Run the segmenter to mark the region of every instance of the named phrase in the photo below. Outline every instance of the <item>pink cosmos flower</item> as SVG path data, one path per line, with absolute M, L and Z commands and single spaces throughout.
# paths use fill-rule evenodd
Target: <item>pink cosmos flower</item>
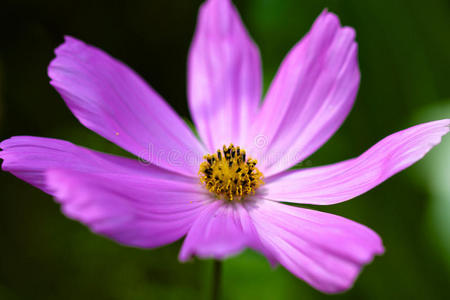
M 327 293 L 341 292 L 351 287 L 362 267 L 384 251 L 380 237 L 367 227 L 335 215 L 288 205 L 280 202 L 322 205 L 343 202 L 364 193 L 420 159 L 449 131 L 450 119 L 421 124 L 388 136 L 357 158 L 326 166 L 294 170 L 288 169 L 309 156 L 328 140 L 344 121 L 354 103 L 360 79 L 354 29 L 341 26 L 335 14 L 324 11 L 317 19 L 308 33 L 287 55 L 261 105 L 261 65 L 258 49 L 248 35 L 236 10 L 228 0 L 209 0 L 202 6 L 188 64 L 188 94 L 190 110 L 201 140 L 197 139 L 186 125 L 157 93 L 129 68 L 100 50 L 68 36 L 59 48 L 48 70 L 52 85 L 57 89 L 73 113 L 83 125 L 138 157 L 144 157 L 149 164 L 86 149 L 61 140 L 26 136 L 11 137 L 0 144 L 3 169 L 50 194 L 60 203 L 64 214 L 87 225 L 92 231 L 129 246 L 145 248 L 158 247 L 175 241 L 186 235 L 179 257 L 183 262 L 194 256 L 222 259 L 238 253 L 247 247 L 263 253 L 273 265 L 280 264 L 317 289 Z

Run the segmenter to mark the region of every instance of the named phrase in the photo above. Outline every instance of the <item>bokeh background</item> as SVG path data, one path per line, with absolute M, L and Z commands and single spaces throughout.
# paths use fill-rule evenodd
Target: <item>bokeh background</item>
M 62 42 L 64 33 L 72 35 L 101 48 L 125 62 L 143 76 L 184 118 L 189 119 L 186 101 L 186 57 L 194 29 L 197 11 L 201 1 L 172 0 L 130 1 L 55 1 L 2 0 L 0 13 L 0 140 L 15 135 L 32 135 L 59 138 L 102 151 L 120 154 L 124 152 L 82 126 L 71 114 L 57 93 L 48 83 L 46 68 L 53 56 L 53 49 Z M 411 1 L 351 0 L 315 1 L 285 0 L 240 0 L 235 2 L 250 32 L 262 51 L 265 89 L 270 82 L 284 55 L 308 30 L 316 16 L 326 7 L 338 14 L 344 24 L 356 28 L 362 81 L 355 107 L 337 134 L 321 149 L 306 161 L 306 166 L 316 166 L 357 156 L 384 136 L 417 123 L 450 116 L 450 2 L 446 0 Z M 195 260 L 181 265 L 176 258 L 181 242 L 154 250 L 142 250 L 124 247 L 91 233 L 87 228 L 64 217 L 51 197 L 6 173 L 0 172 L 0 299 L 207 299 L 210 294 L 212 261 Z M 351 201 L 320 209 L 347 217 L 371 227 L 382 236 L 387 252 L 366 267 L 351 291 L 332 297 L 338 299 L 445 299 L 450 293 L 450 135 L 442 143 L 417 164 L 373 190 Z M 320 299 L 330 297 L 316 291 L 282 268 L 271 269 L 263 256 L 251 251 L 224 261 L 223 299 Z

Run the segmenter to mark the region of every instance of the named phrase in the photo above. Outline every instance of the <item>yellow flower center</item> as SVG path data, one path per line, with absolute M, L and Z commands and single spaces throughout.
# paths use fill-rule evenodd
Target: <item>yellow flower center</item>
M 219 150 L 214 154 L 209 154 L 204 156 L 205 161 L 201 163 L 199 173 L 201 183 L 212 193 L 219 197 L 231 201 L 235 199 L 239 201 L 250 195 L 254 195 L 257 188 L 263 184 L 263 174 L 256 168 L 257 160 L 249 158 L 246 161 L 246 155 L 245 151 L 231 144 L 227 148 L 224 144 L 223 150 Z

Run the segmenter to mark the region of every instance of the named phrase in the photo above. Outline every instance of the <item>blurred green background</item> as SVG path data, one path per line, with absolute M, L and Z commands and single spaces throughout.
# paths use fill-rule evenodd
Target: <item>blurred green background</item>
M 186 56 L 195 25 L 197 10 L 201 1 L 172 0 L 130 1 L 11 1 L 5 0 L 0 10 L 0 140 L 15 135 L 33 135 L 66 139 L 78 144 L 106 152 L 123 153 L 120 149 L 87 130 L 73 117 L 59 96 L 48 83 L 46 68 L 53 56 L 53 49 L 62 42 L 64 34 L 69 34 L 101 48 L 125 62 L 139 73 L 160 92 L 182 117 L 189 118 L 186 100 Z M 308 30 L 316 16 L 326 7 L 338 14 L 344 24 L 356 28 L 362 81 L 355 107 L 338 133 L 321 149 L 306 161 L 309 167 L 329 163 L 356 156 L 385 136 L 417 123 L 450 116 L 450 2 L 446 0 L 411 1 L 349 0 L 345 1 L 255 0 L 235 1 L 252 36 L 260 47 L 263 59 L 265 89 L 270 82 L 284 55 Z M 197 260 L 183 265 L 176 261 L 180 243 L 149 251 L 123 247 L 89 232 L 87 228 L 64 217 L 50 197 L 7 173 L 0 172 L 0 299 L 208 299 L 212 262 Z M 367 266 L 351 291 L 332 297 L 338 299 L 447 299 L 450 290 L 450 135 L 442 143 L 418 164 L 357 199 L 321 209 L 353 219 L 374 229 L 383 239 L 387 252 Z M 316 291 L 282 268 L 272 269 L 263 257 L 251 250 L 224 262 L 223 299 L 319 299 L 329 297 Z

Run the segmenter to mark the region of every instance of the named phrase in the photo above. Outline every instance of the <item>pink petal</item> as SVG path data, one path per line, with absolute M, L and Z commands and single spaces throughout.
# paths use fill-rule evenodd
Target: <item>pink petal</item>
M 224 144 L 234 143 L 243 146 L 243 141 L 247 140 L 247 132 L 258 110 L 258 106 L 261 96 L 261 86 L 262 76 L 260 58 L 258 49 L 249 36 L 234 6 L 227 0 L 209 0 L 201 7 L 196 31 L 189 55 L 188 66 L 188 84 L 189 104 L 193 119 L 203 140 L 210 152 L 214 152 Z
M 94 151 L 81 147 L 75 145 L 66 141 L 54 139 L 28 136 L 16 136 L 0 142 L 0 147 L 3 151 L 0 152 L 0 157 L 3 161 L 2 166 L 2 170 L 10 172 L 19 178 L 49 193 L 46 183 L 45 174 L 47 170 L 56 168 L 91 173 L 112 173 L 151 177 L 169 180 L 191 182 L 196 182 L 194 179 L 168 171 L 152 165 L 145 165 L 135 160 L 115 156 Z
M 257 203 L 258 208 L 249 211 L 260 238 L 264 245 L 285 268 L 317 289 L 323 292 L 330 293 L 342 292 L 352 286 L 363 265 L 371 262 L 374 256 L 384 253 L 382 242 L 377 234 L 365 226 L 341 217 L 317 211 L 290 206 L 270 201 L 261 200 Z
M 342 27 L 337 16 L 331 13 L 324 11 L 318 18 L 307 35 L 292 49 L 283 62 L 268 92 L 261 111 L 253 125 L 253 148 L 247 153 L 258 158 L 258 164 L 266 177 L 284 170 L 303 160 L 325 143 L 340 126 L 348 114 L 354 102 L 359 84 L 360 76 L 357 59 L 357 47 L 354 29 L 347 27 Z
M 373 188 L 395 174 L 408 167 L 419 160 L 436 145 L 440 143 L 442 136 L 449 132 L 450 119 L 437 121 L 421 124 L 393 134 L 383 139 L 359 157 L 331 165 L 287 172 L 269 181 L 265 186 L 264 198 L 286 202 L 327 205 L 342 202 L 355 197 Z
M 198 161 L 205 152 L 200 144 L 187 126 L 161 97 L 135 73 L 128 67 L 97 48 L 88 45 L 71 37 L 66 37 L 65 42 L 55 50 L 56 58 L 50 63 L 48 71 L 52 84 L 65 100 L 67 105 L 82 124 L 130 152 L 161 167 L 184 174 L 194 176 L 198 171 Z
M 63 213 L 68 217 L 81 222 L 88 226 L 92 231 L 110 238 L 122 244 L 130 246 L 149 248 L 161 246 L 174 241 L 185 235 L 198 215 L 205 206 L 203 202 L 208 201 L 209 196 L 200 186 L 191 183 L 171 181 L 155 178 L 105 172 L 96 174 L 69 170 L 56 169 L 46 172 L 46 182 L 56 201 L 61 204 Z
M 247 247 L 249 247 L 259 251 L 266 255 L 270 262 L 274 263 L 273 257 L 262 245 L 258 237 L 248 211 L 253 208 L 247 207 L 240 203 L 224 203 L 221 201 L 213 201 L 199 216 L 190 230 L 183 244 L 179 257 L 180 261 L 185 261 L 189 259 L 193 256 L 223 259 L 229 256 L 237 254 Z

